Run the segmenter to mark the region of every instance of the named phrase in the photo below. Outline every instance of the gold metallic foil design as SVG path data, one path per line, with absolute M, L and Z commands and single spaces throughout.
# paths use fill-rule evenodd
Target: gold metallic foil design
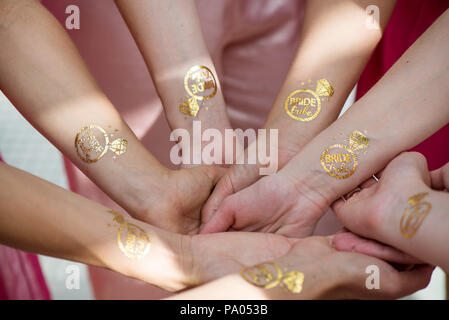
M 335 144 L 327 148 L 322 154 L 320 159 L 321 165 L 328 174 L 338 179 L 344 179 L 350 177 L 355 171 L 358 165 L 358 153 L 363 150 L 364 152 L 369 146 L 369 138 L 360 131 L 355 131 L 350 134 L 348 145 L 340 144 Z
M 184 81 L 184 85 L 186 92 L 188 96 L 180 106 L 179 109 L 182 113 L 193 116 L 197 115 L 200 109 L 199 100 L 202 104 L 206 100 L 210 99 L 216 95 L 217 89 L 217 84 L 214 75 L 210 69 L 204 66 L 194 66 L 187 72 Z
M 286 100 L 284 105 L 286 113 L 293 119 L 306 122 L 315 119 L 319 114 L 321 110 L 321 97 L 329 97 L 334 94 L 334 90 L 327 79 L 321 79 L 317 81 L 315 91 L 308 89 L 300 89 L 293 92 L 288 96 Z
M 97 125 L 89 125 L 82 128 L 77 134 L 75 138 L 75 147 L 78 155 L 82 161 L 89 163 L 97 162 L 99 160 L 109 151 L 111 151 L 117 155 L 121 155 L 126 152 L 128 143 L 126 139 L 120 138 L 110 141 L 114 134 L 109 134 L 101 127 Z
M 241 276 L 248 282 L 256 286 L 269 289 L 279 286 L 284 288 L 291 292 L 296 294 L 301 292 L 304 280 L 304 274 L 298 271 L 283 272 L 280 266 L 274 262 L 269 262 L 246 268 L 241 270 Z
M 415 234 L 427 216 L 431 209 L 431 204 L 428 202 L 422 199 L 428 195 L 427 191 L 422 193 L 419 193 L 409 198 L 408 201 L 409 207 L 405 209 L 400 221 L 400 230 L 402 234 L 405 238 L 412 238 Z
M 150 240 L 145 230 L 138 226 L 132 223 L 126 221 L 121 214 L 111 210 L 107 211 L 115 216 L 114 217 L 113 221 L 116 222 L 120 225 L 117 234 L 117 242 L 120 249 L 127 257 L 138 260 L 142 258 L 146 255 L 149 250 Z

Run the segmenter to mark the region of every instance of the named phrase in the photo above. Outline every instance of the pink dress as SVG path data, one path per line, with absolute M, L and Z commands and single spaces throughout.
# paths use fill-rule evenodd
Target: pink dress
M 50 294 L 40 267 L 37 255 L 12 248 L 4 245 L 0 245 L 0 300 L 50 300 Z M 4 162 L 3 161 L 0 155 L 0 162 Z
M 198 9 L 208 47 L 220 78 L 228 107 L 228 111 L 232 124 L 236 128 L 260 128 L 266 118 L 285 77 L 297 46 L 303 13 L 303 1 L 289 0 L 229 0 L 223 1 L 197 0 Z M 41 0 L 65 27 L 66 15 L 65 10 L 68 5 L 78 5 L 80 9 L 80 30 L 68 30 L 70 35 L 100 86 L 121 114 L 127 123 L 153 155 L 166 166 L 173 167 L 169 159 L 169 151 L 171 147 L 169 140 L 170 131 L 159 99 L 142 57 L 133 39 L 113 1 L 71 0 Z M 117 299 L 126 298 L 160 298 L 167 293 L 144 283 L 124 277 L 119 274 L 91 267 L 90 274 L 96 298 L 102 299 L 109 298 Z M 117 206 L 109 198 L 75 167 L 67 160 L 66 165 L 71 190 L 111 207 Z

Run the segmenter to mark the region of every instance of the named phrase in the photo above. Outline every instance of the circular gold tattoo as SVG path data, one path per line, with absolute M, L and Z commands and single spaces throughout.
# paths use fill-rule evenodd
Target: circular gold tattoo
M 128 143 L 127 140 L 120 138 L 116 139 L 111 142 L 109 137 L 112 136 L 106 132 L 103 128 L 97 125 L 89 125 L 82 128 L 77 134 L 75 138 L 75 147 L 78 155 L 82 161 L 89 163 L 97 162 L 99 160 L 105 155 L 108 150 L 113 151 L 116 155 L 120 155 L 126 152 Z
M 332 87 L 329 82 L 325 79 L 319 79 L 317 83 L 315 91 L 308 89 L 300 89 L 293 92 L 286 99 L 284 107 L 287 114 L 293 119 L 306 122 L 315 119 L 319 114 L 321 110 L 321 97 L 328 97 L 333 95 L 334 91 Z
M 140 259 L 145 256 L 149 249 L 150 240 L 148 236 L 145 231 L 140 227 L 136 225 L 131 223 L 126 222 L 120 226 L 117 234 L 117 238 L 118 244 L 121 250 L 127 257 L 135 259 Z
M 146 255 L 149 250 L 150 244 L 150 240 L 147 234 L 144 229 L 135 224 L 129 222 L 125 220 L 123 216 L 119 213 L 113 210 L 108 210 L 108 213 L 112 214 L 114 217 L 113 221 L 117 222 L 120 226 L 117 232 L 117 242 L 120 249 L 127 257 L 138 260 L 142 258 Z
M 185 77 L 184 82 L 185 89 L 189 96 L 193 97 L 197 100 L 207 100 L 215 96 L 217 89 L 216 81 L 214 76 L 211 70 L 205 66 L 193 66 L 187 73 Z
M 106 147 L 109 143 L 109 139 L 107 134 L 104 129 L 99 126 L 95 125 L 84 126 L 76 136 L 75 141 L 75 146 L 78 156 L 84 161 L 90 163 L 95 162 L 102 158 L 107 151 L 107 147 Z
M 344 179 L 350 177 L 355 171 L 357 167 L 357 157 L 353 150 L 348 146 L 341 144 L 336 144 L 329 147 L 322 153 L 320 161 L 323 168 L 328 174 L 336 178 L 340 179 Z

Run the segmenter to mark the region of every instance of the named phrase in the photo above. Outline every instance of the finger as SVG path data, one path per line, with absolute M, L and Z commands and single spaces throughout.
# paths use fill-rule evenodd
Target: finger
M 233 225 L 235 221 L 235 212 L 233 208 L 233 205 L 231 201 L 224 201 L 222 206 L 215 212 L 208 222 L 203 225 L 200 230 L 200 234 L 223 232 L 227 231 Z
M 224 200 L 227 197 L 235 192 L 233 187 L 229 173 L 223 176 L 218 182 L 215 186 L 214 190 L 202 209 L 201 219 L 203 224 L 206 223 L 213 217 Z
M 222 167 L 212 166 L 206 166 L 207 169 L 208 167 L 209 176 L 213 185 L 215 186 L 220 180 L 228 171 L 228 169 Z
M 378 174 L 374 175 L 365 181 L 361 184 L 360 183 L 360 188 L 364 189 L 367 188 L 368 188 L 378 183 L 380 178 Z
M 364 209 L 366 209 L 364 200 L 365 196 L 361 197 L 361 191 L 352 193 L 351 198 L 345 199 L 339 199 L 332 204 L 331 207 L 337 218 L 341 224 L 351 230 L 351 226 L 356 224 L 359 219 L 360 214 L 363 218 L 363 213 Z
M 397 273 L 398 281 L 396 282 L 391 282 L 386 285 L 393 285 L 396 287 L 391 289 L 395 292 L 396 297 L 402 297 L 413 293 L 428 286 L 434 269 L 435 267 L 426 264 L 422 264 L 416 266 L 412 269 L 408 271 L 403 271 Z
M 424 155 L 418 152 L 403 152 L 396 158 L 392 161 L 396 161 L 402 166 L 406 166 L 410 169 L 413 168 L 412 172 L 416 173 L 426 184 L 430 186 L 430 175 L 428 169 L 427 160 Z
M 431 187 L 434 189 L 441 190 L 445 190 L 443 189 L 449 190 L 449 163 L 447 163 L 447 164 L 440 168 L 431 172 L 430 174 L 431 178 Z
M 334 248 L 340 251 L 346 251 L 355 252 L 367 255 L 387 261 L 400 264 L 419 264 L 424 262 L 407 254 L 397 249 L 374 240 L 363 238 L 350 232 L 344 233 L 336 234 L 333 239 L 333 244 Z

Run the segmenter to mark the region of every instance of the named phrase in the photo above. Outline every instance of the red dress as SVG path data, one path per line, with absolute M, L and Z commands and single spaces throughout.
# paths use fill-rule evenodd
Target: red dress
M 382 39 L 362 74 L 358 84 L 357 99 L 363 96 L 389 69 L 402 55 L 426 30 L 443 12 L 449 8 L 449 0 L 431 0 L 427 1 L 417 0 L 399 0 L 396 5 Z M 423 142 L 412 149 L 414 151 L 418 151 L 426 156 L 430 170 L 434 170 L 449 162 L 449 123 Z

